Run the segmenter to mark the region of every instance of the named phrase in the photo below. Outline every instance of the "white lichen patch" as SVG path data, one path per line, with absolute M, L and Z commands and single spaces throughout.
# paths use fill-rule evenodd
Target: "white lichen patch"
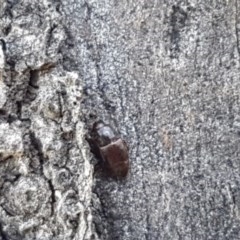
M 3 46 L 4 45 L 0 44 L 0 70 L 4 69 L 5 63 L 5 56 L 3 50 Z
M 46 181 L 42 178 L 35 175 L 27 175 L 29 176 L 20 177 L 18 181 L 11 185 L 5 184 L 3 188 L 3 192 L 4 192 L 6 197 L 4 203 L 5 209 L 11 209 L 12 212 L 17 215 L 29 215 L 33 216 L 39 212 L 39 215 L 45 215 L 43 214 L 49 215 L 50 209 L 48 204 L 50 200 L 50 193 L 48 185 Z M 24 226 L 21 227 L 24 229 Z M 26 224 L 26 226 L 30 224 Z
M 5 57 L 3 49 L 3 45 L 1 43 L 0 45 L 0 109 L 3 106 L 6 101 L 6 87 L 3 81 L 3 77 L 5 64 Z
M 0 161 L 2 161 L 8 158 L 8 157 L 19 158 L 22 156 L 23 152 L 22 132 L 21 132 L 20 128 L 18 128 L 14 125 L 10 125 L 7 123 L 1 123 L 0 126 Z
M 0 68 L 0 108 L 2 108 L 5 103 L 7 99 L 6 92 L 6 87 L 2 80 L 2 72 Z

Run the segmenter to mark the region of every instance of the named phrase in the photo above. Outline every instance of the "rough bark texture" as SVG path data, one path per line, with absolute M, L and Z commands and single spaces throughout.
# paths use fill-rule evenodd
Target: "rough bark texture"
M 0 60 L 0 216 L 0 240 L 100 239 L 104 240 L 213 239 L 240 239 L 240 147 L 239 67 L 240 59 L 240 3 L 236 0 L 141 0 L 137 1 L 117 0 L 2 0 L 0 4 L 0 23 L 1 37 Z M 101 119 L 114 126 L 129 144 L 131 166 L 130 175 L 124 180 L 115 180 L 92 171 L 96 160 L 91 154 L 84 136 L 96 119 Z

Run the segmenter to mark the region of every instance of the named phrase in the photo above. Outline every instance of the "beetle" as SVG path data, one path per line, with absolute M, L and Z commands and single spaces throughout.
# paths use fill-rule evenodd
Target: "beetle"
M 125 178 L 129 171 L 129 160 L 128 147 L 126 142 L 116 134 L 116 131 L 109 125 L 100 120 L 94 123 L 91 132 L 91 136 L 88 140 L 92 151 L 96 157 L 101 159 L 102 164 L 108 175 L 114 178 Z

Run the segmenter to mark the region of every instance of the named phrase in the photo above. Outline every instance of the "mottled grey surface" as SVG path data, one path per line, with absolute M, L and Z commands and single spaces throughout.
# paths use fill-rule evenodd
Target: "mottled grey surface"
M 63 66 L 64 56 L 59 52 L 62 46 L 68 38 L 63 14 L 59 10 L 59 4 L 54 1 L 23 1 L 1 1 L 0 6 L 1 45 L 0 58 L 1 78 L 0 109 L 0 240 L 38 239 L 36 240 L 89 239 L 92 234 L 91 226 L 92 222 L 92 216 L 90 207 L 92 186 L 92 167 L 89 161 L 89 150 L 84 139 L 84 123 L 80 120 L 82 115 L 80 104 L 82 97 L 82 80 L 77 72 L 64 70 Z
M 239 103 L 240 79 L 240 3 L 236 0 L 187 0 L 143 0 L 135 1 L 71 0 L 51 1 L 9 0 L 0 3 L 0 22 L 1 36 L 0 67 L 1 71 L 0 116 L 0 240 L 13 239 L 55 239 L 154 240 L 201 239 L 240 240 L 240 166 L 239 161 L 240 145 L 240 108 Z M 115 126 L 130 146 L 131 171 L 127 179 L 115 181 L 92 172 L 95 161 L 83 136 L 97 117 Z

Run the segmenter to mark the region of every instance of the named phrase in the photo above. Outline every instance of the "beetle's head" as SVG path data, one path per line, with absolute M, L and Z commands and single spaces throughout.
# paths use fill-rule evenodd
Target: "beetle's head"
M 93 130 L 95 137 L 97 141 L 97 143 L 100 147 L 105 146 L 111 143 L 112 140 L 116 138 L 115 132 L 114 131 L 110 126 L 106 124 L 102 121 L 97 121 L 93 126 Z

